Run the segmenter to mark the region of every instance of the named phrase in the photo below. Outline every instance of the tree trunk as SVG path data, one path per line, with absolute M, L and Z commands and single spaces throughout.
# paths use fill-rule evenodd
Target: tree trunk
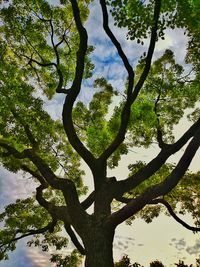
M 86 243 L 85 241 L 86 254 L 85 267 L 114 267 L 113 258 L 113 244 L 114 230 L 110 229 L 106 229 L 106 230 L 99 227 L 98 228 L 90 229 L 92 230 L 88 233 Z

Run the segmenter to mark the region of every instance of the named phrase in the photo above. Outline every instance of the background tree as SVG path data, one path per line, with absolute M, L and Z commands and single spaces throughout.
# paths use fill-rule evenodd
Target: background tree
M 1 21 L 1 59 L 0 88 L 1 111 L 0 128 L 0 149 L 2 166 L 13 172 L 30 174 L 38 185 L 35 195 L 7 206 L 0 217 L 5 227 L 0 231 L 1 259 L 6 259 L 8 251 L 15 249 L 17 240 L 29 236 L 34 236 L 29 245 L 41 246 L 45 252 L 51 244 L 58 250 L 67 246 L 67 239 L 59 235 L 60 231 L 64 228 L 77 249 L 71 255 L 64 258 L 59 254 L 52 255 L 51 261 L 57 262 L 57 266 L 74 266 L 78 264 L 79 253 L 86 256 L 85 267 L 114 267 L 112 249 L 112 245 L 116 227 L 121 223 L 139 216 L 149 222 L 160 213 L 163 205 L 174 219 L 185 227 L 195 232 L 199 231 L 199 205 L 200 193 L 199 173 L 187 172 L 188 168 L 200 145 L 200 128 L 199 109 L 194 106 L 199 100 L 199 40 L 198 1 L 136 1 L 108 1 L 100 0 L 103 18 L 103 28 L 116 50 L 127 73 L 127 79 L 124 84 L 124 97 L 111 114 L 110 106 L 118 92 L 105 77 L 99 77 L 94 82 L 94 94 L 90 103 L 80 102 L 78 98 L 83 81 L 93 75 L 93 66 L 90 55 L 94 49 L 88 44 L 88 38 L 84 23 L 88 17 L 89 1 L 64 0 L 54 5 L 45 0 L 27 1 L 14 0 L 3 6 L 0 13 Z M 157 41 L 164 38 L 166 27 L 171 28 L 183 28 L 188 38 L 187 62 L 191 64 L 191 70 L 187 73 L 182 65 L 177 64 L 173 51 L 167 50 L 153 63 L 152 59 Z M 108 4 L 117 26 L 128 28 L 128 38 L 142 45 L 149 37 L 149 46 L 134 71 L 122 47 L 109 27 L 107 6 Z M 148 162 L 136 161 L 129 166 L 130 173 L 128 177 L 108 177 L 107 171 L 118 166 L 121 156 L 128 153 L 131 147 L 149 147 L 153 143 L 157 143 L 159 151 L 156 157 Z M 61 120 L 55 120 L 45 111 L 44 103 L 58 93 L 65 95 Z M 173 127 L 181 120 L 187 107 L 195 108 L 189 117 L 193 122 L 192 126 L 176 140 L 173 133 Z M 92 173 L 94 188 L 94 192 L 88 192 L 82 181 L 84 173 L 81 167 L 81 159 L 85 161 Z M 195 220 L 196 227 L 188 225 L 177 216 L 175 208 L 177 203 L 181 203 L 181 214 L 190 211 Z M 179 161 L 175 164 L 165 163 L 171 156 L 182 149 L 186 145 Z M 92 215 L 86 211 L 93 204 Z M 84 201 L 80 202 L 80 196 L 86 194 Z
M 117 267 L 144 267 L 142 266 L 138 263 L 131 264 L 129 257 L 126 255 L 125 255 L 118 261 L 120 262 L 116 262 L 114 266 Z M 174 263 L 174 266 L 183 267 L 198 267 L 199 265 L 199 259 L 200 258 L 196 259 L 196 265 L 190 264 L 192 265 L 186 265 L 184 262 L 184 261 L 179 260 L 179 263 Z M 155 260 L 157 261 L 152 261 L 149 266 L 152 267 L 164 267 L 164 266 L 161 261 Z

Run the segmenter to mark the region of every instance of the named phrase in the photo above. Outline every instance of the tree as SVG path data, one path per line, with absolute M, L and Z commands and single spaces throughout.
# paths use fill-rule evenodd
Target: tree
M 131 264 L 130 261 L 129 257 L 126 255 L 124 255 L 120 261 L 115 263 L 115 267 L 144 267 L 142 266 L 138 263 Z M 161 261 L 155 260 L 157 261 L 150 262 L 150 267 L 164 267 L 164 266 Z M 175 263 L 174 267 L 175 266 L 184 267 L 193 267 L 192 263 L 191 265 L 185 265 L 184 261 L 179 260 L 179 263 Z M 198 267 L 199 265 L 198 266 L 199 262 L 199 259 L 196 259 L 196 265 L 194 266 Z
M 185 227 L 195 232 L 199 231 L 199 206 L 200 192 L 199 173 L 190 173 L 188 168 L 200 145 L 200 128 L 199 109 L 194 106 L 199 100 L 199 38 L 198 1 L 160 1 L 136 1 L 100 0 L 103 17 L 103 28 L 116 50 L 127 73 L 127 79 L 124 85 L 124 96 L 111 114 L 110 108 L 114 95 L 121 96 L 105 77 L 100 77 L 93 81 L 94 93 L 90 103 L 82 103 L 78 98 L 83 82 L 93 76 L 94 69 L 92 58 L 93 47 L 89 46 L 87 32 L 84 23 L 87 19 L 90 7 L 88 0 L 63 0 L 55 4 L 44 0 L 26 1 L 14 0 L 10 3 L 4 3 L 0 12 L 1 22 L 1 69 L 0 98 L 1 102 L 0 137 L 0 145 L 1 165 L 11 171 L 22 175 L 29 174 L 37 184 L 35 196 L 19 200 L 7 206 L 0 216 L 5 228 L 0 231 L 1 260 L 6 259 L 8 251 L 15 249 L 17 240 L 29 236 L 34 236 L 29 245 L 41 246 L 45 252 L 51 244 L 58 250 L 67 246 L 67 239 L 58 233 L 64 228 L 77 249 L 72 255 L 64 258 L 59 254 L 52 255 L 51 261 L 56 262 L 58 266 L 77 266 L 79 254 L 86 255 L 85 267 L 114 267 L 112 249 L 112 245 L 116 227 L 127 220 L 129 222 L 139 215 L 149 222 L 161 212 L 163 205 L 174 219 Z M 168 49 L 156 60 L 152 61 L 156 42 L 165 37 L 165 28 L 183 28 L 188 39 L 186 62 L 190 64 L 191 69 L 188 73 L 176 60 L 174 53 Z M 140 161 L 134 162 L 129 166 L 130 174 L 127 178 L 108 177 L 107 170 L 117 167 L 122 155 L 127 154 L 132 147 L 150 147 L 152 143 L 157 143 L 159 151 L 157 156 L 148 163 Z M 117 27 L 128 27 L 128 38 L 142 45 L 145 39 L 149 39 L 149 46 L 138 62 L 137 66 L 134 70 L 116 37 L 110 29 L 108 21 L 108 5 Z M 56 94 L 65 95 L 61 120 L 54 120 L 45 109 L 44 104 Z M 173 133 L 173 127 L 181 120 L 187 107 L 194 108 L 189 117 L 194 124 L 176 140 Z M 84 173 L 81 166 L 81 159 L 89 166 L 93 177 L 94 191 L 89 193 L 82 180 Z M 196 227 L 190 226 L 179 218 L 175 209 L 177 203 L 181 204 L 181 213 L 190 212 L 195 219 Z M 186 145 L 178 164 L 166 163 L 170 156 L 181 150 Z M 93 204 L 93 213 L 89 214 L 86 210 Z M 79 201 L 82 195 L 86 195 L 84 201 Z

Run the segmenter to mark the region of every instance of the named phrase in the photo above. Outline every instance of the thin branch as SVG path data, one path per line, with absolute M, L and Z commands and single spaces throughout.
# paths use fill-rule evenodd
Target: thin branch
M 44 59 L 43 58 L 38 51 L 32 44 L 26 35 L 24 33 L 24 37 L 27 42 L 29 45 L 33 50 L 34 52 L 35 50 L 35 52 L 39 57 L 42 61 L 43 63 L 44 61 Z
M 56 44 L 55 45 L 54 38 L 54 29 L 52 20 L 51 19 L 49 20 L 51 31 L 50 35 L 51 37 L 51 41 L 56 57 L 56 68 L 59 79 L 59 81 L 56 90 L 57 93 L 61 93 L 68 94 L 70 90 L 71 89 L 67 89 L 63 88 L 63 84 L 64 80 L 63 74 L 60 68 L 60 58 L 57 47 L 58 48 L 65 40 L 65 44 L 66 42 L 68 46 L 69 47 L 68 43 L 66 41 L 65 37 L 65 33 L 64 33 L 62 38 L 61 41 Z
M 194 73 L 194 68 L 193 68 L 189 71 L 190 72 L 176 80 L 176 82 L 180 83 L 191 82 L 194 80 L 187 80 L 187 79 L 192 73 L 193 71 Z
M 38 72 L 37 68 L 34 67 L 30 61 L 29 61 L 27 65 L 31 65 L 30 66 L 33 70 L 34 71 L 37 78 L 38 83 L 40 86 L 41 88 L 42 86 L 42 85 L 40 77 L 38 73 Z
M 134 91 L 132 95 L 132 100 L 133 102 L 136 98 L 144 83 L 145 82 L 150 70 L 151 64 L 152 59 L 155 47 L 156 42 L 158 37 L 157 38 L 157 33 L 159 18 L 161 6 L 161 0 L 155 0 L 154 13 L 153 24 L 151 32 L 150 44 L 149 47 L 145 61 L 145 66 L 143 71 L 141 75 L 139 80 L 136 85 Z
M 51 18 L 50 20 L 47 21 L 50 23 L 51 30 L 50 37 L 51 35 L 51 40 L 54 51 L 56 58 L 56 63 L 54 62 L 45 62 L 41 55 L 39 57 L 41 58 L 42 62 L 39 61 L 35 59 L 33 59 L 33 53 L 31 57 L 30 57 L 26 55 L 22 54 L 21 55 L 29 60 L 28 64 L 35 70 L 32 65 L 33 62 L 42 67 L 47 67 L 54 66 L 56 69 L 58 76 L 58 84 L 56 90 L 57 93 L 61 93 L 68 94 L 68 93 L 70 89 L 67 89 L 63 88 L 63 82 L 64 80 L 62 72 L 59 65 L 60 65 L 60 59 L 59 54 L 57 48 L 64 40 L 66 42 L 65 38 L 63 39 L 61 43 L 60 42 L 56 45 L 55 46 L 54 39 L 54 30 Z
M 0 248 L 5 247 L 3 246 L 9 245 L 13 242 L 15 242 L 19 240 L 32 235 L 41 234 L 46 233 L 44 232 L 48 231 L 52 233 L 54 230 L 55 224 L 56 226 L 57 221 L 53 221 L 51 222 L 46 226 L 42 228 L 34 230 L 27 230 L 27 233 L 20 236 L 14 238 L 4 243 L 2 241 L 0 244 Z M 19 230 L 17 230 L 15 234 L 15 236 L 21 231 Z
M 166 200 L 162 199 L 158 198 L 160 199 L 155 199 L 149 202 L 149 204 L 163 204 L 167 209 L 170 215 L 179 223 L 184 227 L 189 230 L 193 231 L 194 232 L 200 232 L 200 227 L 194 227 L 189 225 L 177 216 L 170 205 Z
M 31 64 L 33 62 L 42 67 L 44 67 L 52 66 L 56 67 L 56 63 L 52 62 L 47 62 L 49 63 L 45 62 L 47 63 L 43 62 L 41 62 L 35 59 L 33 59 L 33 58 L 23 54 L 20 55 L 28 59 Z
M 14 109 L 11 109 L 11 111 L 14 117 L 23 127 L 25 131 L 26 135 L 33 147 L 33 148 L 37 149 L 39 144 L 38 143 L 32 133 L 30 128 L 28 124 L 23 121 L 23 120 Z
M 78 240 L 75 234 L 70 225 L 70 224 L 65 223 L 64 226 L 68 235 L 69 235 L 71 240 L 75 246 L 82 255 L 85 255 L 86 253 L 85 249 Z
M 159 89 L 159 93 L 155 101 L 154 107 L 154 111 L 156 115 L 157 119 L 157 138 L 158 144 L 161 149 L 166 145 L 163 140 L 163 134 L 161 129 L 159 115 L 157 111 L 158 109 L 158 104 L 160 100 L 161 96 L 161 89 Z M 163 84 L 163 79 L 162 78 L 162 82 Z M 160 85 L 161 87 L 162 85 L 162 84 Z

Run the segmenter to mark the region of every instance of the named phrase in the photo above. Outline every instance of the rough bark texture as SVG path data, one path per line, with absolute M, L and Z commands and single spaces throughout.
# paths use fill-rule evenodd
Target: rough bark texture
M 90 230 L 88 234 L 87 239 L 85 243 L 86 253 L 85 267 L 112 267 L 114 266 L 113 259 L 113 251 L 112 253 L 113 247 L 113 243 L 114 231 L 111 229 L 100 226 L 94 225 Z

